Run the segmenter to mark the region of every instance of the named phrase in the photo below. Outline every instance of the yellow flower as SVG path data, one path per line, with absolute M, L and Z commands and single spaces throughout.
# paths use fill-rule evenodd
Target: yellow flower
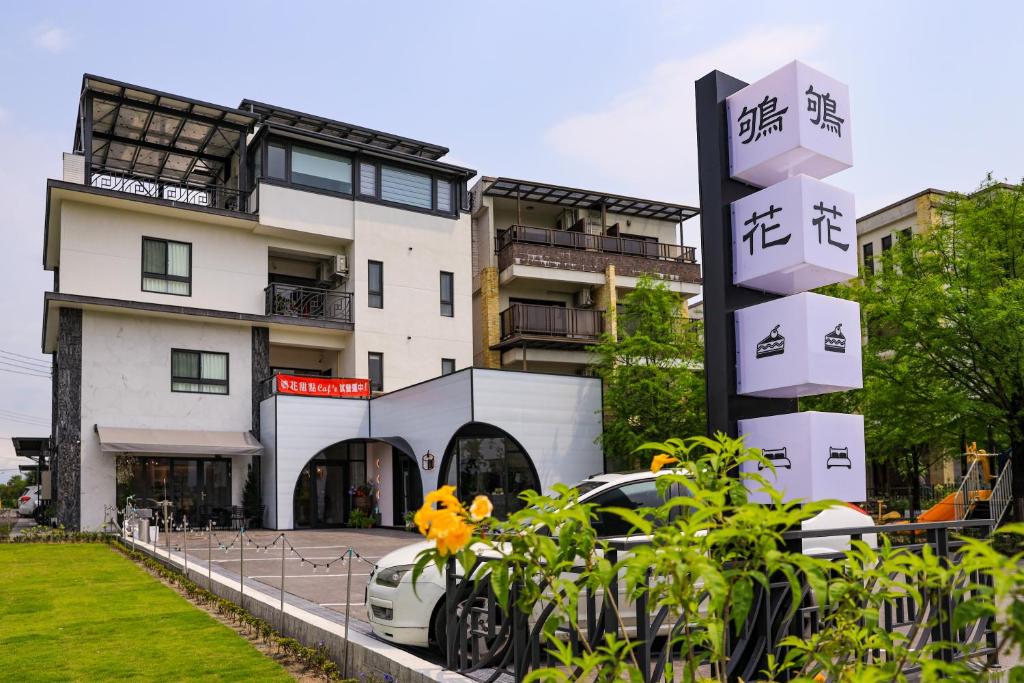
M 464 512 L 462 505 L 454 495 L 455 486 L 447 485 L 427 494 L 424 500 L 424 508 L 428 507 L 436 503 L 440 504 L 442 507 L 460 512 Z
M 658 472 L 667 465 L 677 463 L 680 461 L 676 458 L 665 454 L 657 454 L 654 458 L 651 464 L 651 472 L 656 473 Z
M 460 517 L 454 517 L 454 522 L 450 525 L 438 532 L 435 540 L 438 551 L 442 556 L 446 556 L 456 553 L 464 547 L 465 547 L 471 538 L 473 527 L 465 522 Z
M 473 521 L 479 521 L 486 517 L 489 517 L 493 511 L 493 505 L 487 496 L 478 494 L 475 498 L 470 507 L 470 516 Z

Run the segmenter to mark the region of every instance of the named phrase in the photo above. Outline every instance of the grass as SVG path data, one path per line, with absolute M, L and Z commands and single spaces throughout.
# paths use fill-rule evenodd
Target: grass
M 65 681 L 137 680 L 158 681 L 294 681 L 280 665 L 260 653 L 236 633 L 196 607 L 116 551 L 102 544 L 44 545 L 40 544 L 2 545 L 0 551 L 0 680 Z

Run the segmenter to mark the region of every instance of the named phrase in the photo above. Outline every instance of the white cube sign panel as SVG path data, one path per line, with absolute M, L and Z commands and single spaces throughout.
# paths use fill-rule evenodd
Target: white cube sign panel
M 728 122 L 731 177 L 763 188 L 800 173 L 822 179 L 852 165 L 851 125 L 849 93 L 847 86 L 802 63 L 795 61 L 730 96 L 726 103 Z
M 863 416 L 809 411 L 738 421 L 738 428 L 746 446 L 760 449 L 775 467 L 775 472 L 753 463 L 746 463 L 741 469 L 757 471 L 783 493 L 785 501 L 836 499 L 851 502 L 863 502 L 866 497 L 866 476 Z M 753 491 L 758 487 L 751 485 L 753 502 L 769 503 L 769 496 Z
M 792 294 L 850 279 L 858 274 L 855 202 L 853 194 L 804 175 L 797 175 L 732 203 L 733 281 L 736 285 L 782 294 Z
M 859 303 L 810 293 L 801 293 L 738 310 L 735 314 L 737 357 L 737 393 L 751 396 L 781 398 L 791 398 L 862 388 L 861 341 Z

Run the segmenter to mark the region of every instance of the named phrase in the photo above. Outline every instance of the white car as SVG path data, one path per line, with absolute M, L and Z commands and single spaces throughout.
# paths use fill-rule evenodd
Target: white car
M 18 500 L 18 513 L 20 516 L 29 517 L 33 516 L 39 501 L 39 485 L 33 485 L 26 488 Z
M 412 569 L 420 552 L 432 546 L 430 541 L 421 541 L 391 552 L 379 560 L 369 578 L 366 595 L 369 621 L 375 634 L 397 644 L 425 647 L 436 644 L 441 650 L 445 631 L 445 576 L 432 564 L 426 567 L 413 588 Z M 657 507 L 663 502 L 656 489 L 655 480 L 660 475 L 644 472 L 596 475 L 577 485 L 581 502 L 593 503 L 601 507 Z M 851 505 L 834 507 L 804 522 L 803 530 L 836 529 L 875 526 L 872 518 L 861 509 Z M 806 554 L 819 555 L 841 552 L 848 548 L 850 536 L 830 536 L 803 540 L 803 550 Z M 593 524 L 601 538 L 622 538 L 630 532 L 629 524 L 614 514 L 599 515 Z M 863 539 L 870 545 L 876 545 L 875 535 L 868 535 Z

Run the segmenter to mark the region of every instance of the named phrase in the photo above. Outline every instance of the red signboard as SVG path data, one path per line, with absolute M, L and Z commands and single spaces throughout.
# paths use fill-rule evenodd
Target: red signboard
M 366 379 L 338 378 L 325 378 L 279 374 L 276 377 L 276 391 L 280 394 L 289 394 L 322 397 L 370 397 L 370 381 Z

